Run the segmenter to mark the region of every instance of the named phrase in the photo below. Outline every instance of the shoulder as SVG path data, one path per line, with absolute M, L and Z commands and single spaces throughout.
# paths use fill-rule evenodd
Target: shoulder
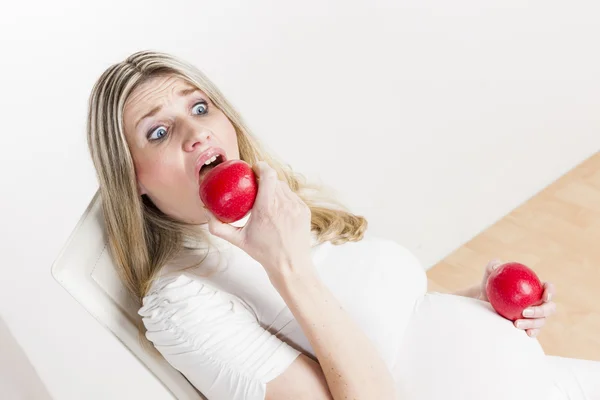
M 254 317 L 251 311 L 238 297 L 220 289 L 202 277 L 189 273 L 179 273 L 161 277 L 155 281 L 147 295 L 143 299 L 142 306 L 137 313 L 143 318 L 145 324 L 171 318 L 177 313 L 185 309 L 192 310 L 202 307 L 202 316 L 206 318 L 220 314 L 230 314 L 237 317 Z M 197 317 L 192 312 L 183 314 L 186 318 Z M 204 318 L 198 321 L 201 322 Z
M 266 384 L 284 371 L 300 353 L 261 327 L 255 315 L 236 297 L 191 274 L 183 274 L 159 279 L 143 300 L 143 305 L 138 312 L 146 328 L 146 337 L 172 366 L 178 370 L 199 390 L 209 398 L 226 398 L 234 400 L 264 399 Z
M 146 329 L 146 336 L 163 355 L 172 351 L 181 351 L 181 346 L 191 351 L 190 345 L 195 350 L 209 355 L 212 351 L 211 347 L 194 340 L 200 335 L 216 335 L 236 325 L 254 326 L 257 322 L 256 315 L 246 304 L 237 297 L 216 287 L 209 282 L 191 274 L 181 273 L 173 276 L 160 278 L 156 281 L 151 290 L 143 299 L 143 304 L 138 312 Z M 221 321 L 217 325 L 214 321 Z

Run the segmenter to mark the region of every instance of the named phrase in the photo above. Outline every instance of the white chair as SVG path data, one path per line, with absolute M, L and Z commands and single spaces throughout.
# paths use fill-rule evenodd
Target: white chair
M 154 374 L 173 395 L 177 400 L 207 400 L 184 377 L 161 357 L 152 354 L 143 348 L 138 338 L 138 331 L 136 321 L 140 318 L 137 314 L 138 308 L 127 294 L 116 273 L 113 261 L 108 252 L 106 234 L 103 219 L 100 194 L 98 190 L 51 268 L 55 279 L 101 324 L 108 329 Z

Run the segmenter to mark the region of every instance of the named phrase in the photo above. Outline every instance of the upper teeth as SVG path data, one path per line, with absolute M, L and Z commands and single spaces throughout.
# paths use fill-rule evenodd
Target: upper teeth
M 216 155 L 214 156 L 205 162 L 204 165 L 208 165 L 215 161 L 216 160 L 218 156 Z

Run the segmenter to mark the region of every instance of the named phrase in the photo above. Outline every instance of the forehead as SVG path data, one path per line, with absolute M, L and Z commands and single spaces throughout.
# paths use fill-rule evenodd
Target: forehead
M 199 91 L 205 97 L 207 96 L 195 86 L 176 75 L 156 75 L 139 84 L 129 95 L 125 103 L 123 113 L 123 119 L 125 134 L 127 136 L 133 135 L 138 129 L 142 129 L 144 125 L 143 120 L 149 120 L 144 117 L 155 115 L 163 106 L 174 102 L 180 97 L 184 97 L 188 95 L 193 91 Z
M 176 96 L 181 95 L 180 91 L 189 90 L 193 90 L 197 88 L 180 77 L 173 75 L 159 75 L 150 78 L 136 87 L 130 94 L 125 104 L 125 109 L 136 110 L 150 106 L 158 105 L 168 99 Z

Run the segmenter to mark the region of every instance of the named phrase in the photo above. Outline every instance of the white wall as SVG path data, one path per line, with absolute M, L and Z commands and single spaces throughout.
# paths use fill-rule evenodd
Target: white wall
M 5 319 L 56 399 L 164 399 L 167 394 L 110 333 L 101 328 L 50 276 L 50 267 L 97 188 L 85 141 L 86 102 L 91 86 L 104 69 L 135 51 L 150 48 L 174 53 L 200 66 L 233 101 L 259 136 L 298 170 L 331 185 L 354 211 L 368 216 L 374 233 L 393 238 L 411 248 L 428 267 L 594 152 L 600 147 L 599 4 L 592 1 L 454 0 L 374 2 L 370 0 L 325 2 L 228 1 L 98 1 L 13 2 L 2 4 L 0 81 L 1 139 L 0 146 L 3 275 L 0 279 L 0 315 Z

